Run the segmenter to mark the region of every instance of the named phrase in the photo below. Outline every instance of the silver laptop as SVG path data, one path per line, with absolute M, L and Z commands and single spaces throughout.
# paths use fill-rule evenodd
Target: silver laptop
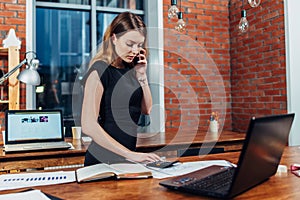
M 267 180 L 276 173 L 284 148 L 287 144 L 290 130 L 294 118 L 294 114 L 285 114 L 251 119 L 244 144 L 239 159 L 237 167 L 212 166 L 181 176 L 168 179 L 160 182 L 160 185 L 176 190 L 205 196 L 230 199 L 237 195 L 242 193 Z
M 62 112 L 59 110 L 7 110 L 5 114 L 5 136 L 4 149 L 6 153 L 14 152 L 33 151 L 55 149 L 68 149 L 72 146 L 65 141 L 63 130 Z

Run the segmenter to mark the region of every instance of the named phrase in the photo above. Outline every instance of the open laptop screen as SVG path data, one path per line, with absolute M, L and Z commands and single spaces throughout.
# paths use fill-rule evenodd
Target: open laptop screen
M 40 110 L 7 110 L 6 113 L 6 129 L 5 140 L 6 144 L 15 144 L 35 142 L 52 141 L 60 141 L 64 140 L 62 121 L 61 110 L 52 110 L 48 111 Z

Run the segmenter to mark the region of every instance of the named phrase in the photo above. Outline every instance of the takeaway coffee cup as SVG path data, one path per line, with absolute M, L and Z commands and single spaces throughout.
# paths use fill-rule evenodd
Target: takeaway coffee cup
M 80 139 L 81 137 L 81 127 L 75 126 L 73 127 L 72 128 L 72 133 L 73 139 Z

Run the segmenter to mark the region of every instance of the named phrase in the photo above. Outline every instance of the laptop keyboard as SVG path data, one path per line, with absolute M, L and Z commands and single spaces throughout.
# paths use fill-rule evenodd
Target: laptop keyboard
M 230 189 L 230 184 L 231 186 L 232 179 L 235 169 L 235 168 L 230 167 L 232 168 L 228 168 L 228 170 L 215 174 L 214 174 L 203 179 L 198 180 L 194 181 L 189 184 L 183 186 L 183 188 L 190 190 L 195 190 L 195 191 L 199 190 L 212 191 L 212 192 L 225 193 Z
M 39 143 L 17 144 L 7 145 L 5 146 L 5 150 L 6 152 L 11 151 L 31 150 L 55 149 L 59 149 L 64 148 L 64 149 L 72 147 L 69 144 L 63 141 L 59 141 L 57 142 L 47 142 Z
M 43 143 L 43 146 L 60 146 L 60 145 L 64 146 L 66 143 L 63 141 L 59 142 L 49 142 Z
M 9 145 L 12 146 L 17 146 L 30 147 L 34 147 L 49 146 L 58 146 L 65 145 L 65 142 L 63 141 L 59 142 L 51 142 L 35 143 L 21 144 Z

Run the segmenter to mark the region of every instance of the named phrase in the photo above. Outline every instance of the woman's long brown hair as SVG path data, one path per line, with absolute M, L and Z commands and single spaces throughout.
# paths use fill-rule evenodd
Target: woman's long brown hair
M 125 12 L 120 14 L 119 14 L 112 22 L 108 27 L 103 37 L 103 40 L 100 46 L 98 51 L 91 61 L 90 66 L 95 62 L 101 60 L 107 63 L 107 64 L 111 64 L 113 60 L 115 60 L 117 56 L 115 52 L 114 47 L 112 43 L 112 38 L 113 34 L 115 34 L 117 38 L 122 36 L 123 35 L 128 31 L 134 30 L 138 31 L 145 37 L 145 41 L 143 47 L 146 51 L 147 53 L 147 32 L 146 27 L 141 17 L 130 12 Z

